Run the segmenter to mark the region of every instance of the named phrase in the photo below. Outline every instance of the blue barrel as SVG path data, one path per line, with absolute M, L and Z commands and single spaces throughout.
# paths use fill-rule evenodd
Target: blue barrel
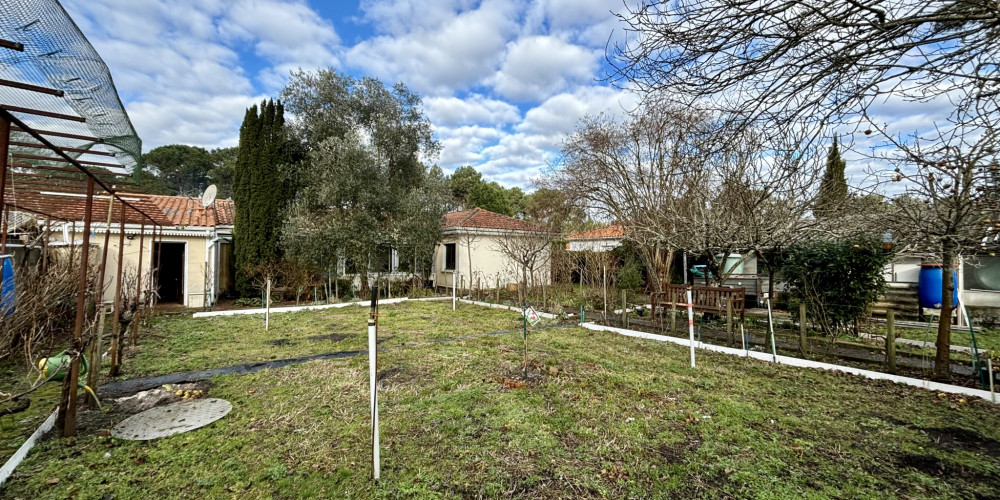
M 928 308 L 941 309 L 942 295 L 943 273 L 941 264 L 922 264 L 919 276 L 919 296 L 921 307 Z M 952 278 L 955 289 L 953 293 L 952 304 L 954 306 L 958 304 L 958 287 L 957 274 L 953 269 L 952 274 Z
M 0 314 L 4 317 L 10 316 L 14 311 L 16 303 L 16 296 L 14 270 L 12 262 L 14 258 L 10 255 L 2 255 L 2 281 L 0 281 Z

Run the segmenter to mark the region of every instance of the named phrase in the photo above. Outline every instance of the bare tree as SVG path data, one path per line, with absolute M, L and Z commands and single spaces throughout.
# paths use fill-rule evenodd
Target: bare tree
M 935 378 L 946 379 L 950 377 L 949 345 L 953 304 L 954 283 L 948 277 L 960 257 L 971 253 L 995 251 L 999 245 L 996 221 L 1000 220 L 1000 191 L 998 187 L 1000 172 L 996 148 L 999 132 L 992 123 L 971 125 L 965 123 L 908 140 L 891 139 L 892 151 L 885 157 L 897 165 L 890 179 L 903 185 L 905 193 L 894 200 L 890 214 L 893 227 L 900 236 L 903 249 L 928 253 L 941 259 L 944 276 L 942 290 L 941 319 L 938 326 Z
M 727 264 L 729 255 L 786 245 L 807 234 L 814 221 L 809 214 L 821 171 L 819 159 L 801 152 L 801 135 L 771 137 L 755 130 L 728 130 L 706 113 L 665 103 L 646 103 L 621 120 L 602 117 L 586 119 L 564 145 L 562 166 L 554 171 L 549 182 L 565 191 L 588 209 L 623 225 L 626 237 L 637 244 L 657 290 L 669 276 L 669 264 L 676 249 L 701 257 L 707 264 L 706 284 L 711 277 L 720 285 L 736 268 Z
M 642 4 L 618 16 L 632 37 L 611 49 L 612 79 L 688 102 L 706 101 L 740 124 L 765 124 L 776 133 L 805 124 L 840 123 L 890 96 L 918 103 L 960 92 L 965 103 L 991 101 L 994 114 L 1000 79 L 995 61 L 1000 60 L 1000 12 L 993 3 L 976 0 L 881 0 L 877 1 L 797 0 L 773 3 L 744 0 L 696 0 L 681 2 L 662 0 Z M 821 138 L 822 129 L 813 130 Z
M 1000 12 L 993 3 L 976 0 L 883 0 L 874 2 L 789 0 L 778 4 L 752 1 L 694 0 L 687 2 L 658 1 L 637 7 L 620 16 L 633 36 L 608 54 L 615 68 L 612 78 L 676 102 L 705 104 L 737 129 L 763 128 L 778 136 L 802 129 L 810 135 L 806 145 L 824 139 L 826 126 L 844 126 L 870 134 L 876 130 L 893 150 L 887 154 L 871 154 L 894 163 L 898 170 L 880 179 L 897 178 L 918 205 L 898 204 L 899 218 L 909 230 L 931 236 L 935 252 L 948 266 L 967 244 L 992 237 L 982 224 L 971 224 L 975 216 L 991 212 L 981 194 L 990 191 L 992 180 L 985 176 L 970 174 L 996 163 L 994 124 L 1000 120 L 1000 75 L 996 61 L 1000 60 Z M 876 124 L 877 107 L 888 100 L 944 104 L 946 117 L 908 136 Z M 950 340 L 950 304 L 945 303 L 939 330 L 935 378 L 950 378 L 946 346 Z M 951 280 L 944 279 L 943 296 L 950 297 Z
M 546 267 L 550 258 L 550 247 L 554 235 L 541 226 L 534 230 L 506 230 L 495 241 L 495 249 L 509 259 L 513 269 L 511 270 L 518 280 L 518 299 L 521 304 L 526 303 L 528 285 L 540 279 L 544 284 L 548 279 L 548 271 Z

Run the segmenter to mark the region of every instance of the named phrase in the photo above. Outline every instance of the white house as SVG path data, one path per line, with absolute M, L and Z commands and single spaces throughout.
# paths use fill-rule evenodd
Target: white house
M 549 234 L 528 222 L 479 208 L 445 214 L 442 223 L 442 240 L 435 248 L 431 278 L 435 287 L 452 288 L 494 288 L 521 282 L 521 265 L 506 252 L 503 247 L 513 245 L 530 250 L 538 250 L 533 262 L 533 273 L 528 279 L 535 284 L 550 284 L 550 267 Z

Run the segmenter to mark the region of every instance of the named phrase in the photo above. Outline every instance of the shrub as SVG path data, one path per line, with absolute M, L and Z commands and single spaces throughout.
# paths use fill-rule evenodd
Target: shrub
M 801 244 L 790 248 L 785 262 L 781 270 L 788 282 L 793 303 L 804 302 L 807 306 L 807 316 L 819 325 L 827 335 L 845 330 L 848 324 L 867 315 L 871 306 L 884 291 L 886 285 L 882 270 L 891 261 L 892 255 L 882 250 L 881 241 L 878 237 L 868 235 L 857 238 L 834 241 L 817 241 Z

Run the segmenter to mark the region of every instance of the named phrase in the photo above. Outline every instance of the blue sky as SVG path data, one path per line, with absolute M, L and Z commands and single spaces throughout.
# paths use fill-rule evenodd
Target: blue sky
M 443 150 L 434 161 L 448 171 L 463 165 L 474 165 L 487 179 L 524 187 L 557 155 L 561 141 L 586 114 L 619 113 L 635 104 L 636 97 L 603 82 L 605 47 L 610 37 L 623 36 L 613 12 L 623 9 L 621 0 L 399 0 L 354 2 L 271 0 L 66 0 L 62 3 L 110 68 L 120 95 L 147 151 L 161 145 L 179 143 L 211 148 L 237 145 L 238 128 L 246 107 L 281 91 L 291 70 L 330 67 L 350 74 L 375 76 L 388 83 L 401 81 L 420 94 Z

